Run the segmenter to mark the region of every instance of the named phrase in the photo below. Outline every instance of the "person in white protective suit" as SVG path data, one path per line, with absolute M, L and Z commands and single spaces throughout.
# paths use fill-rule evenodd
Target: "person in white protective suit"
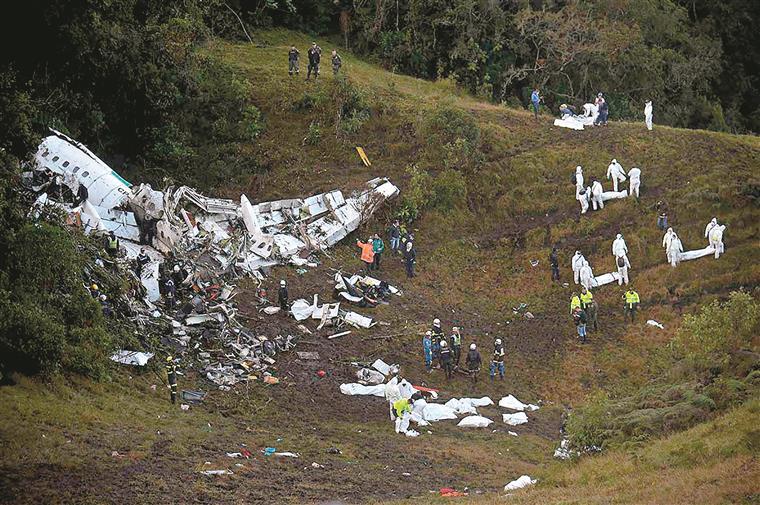
M 712 227 L 709 234 L 709 245 L 715 248 L 715 259 L 719 258 L 720 254 L 724 252 L 724 245 L 722 239 L 724 231 L 726 227 L 725 225 L 717 225 Z
M 576 251 L 574 255 L 571 260 L 571 268 L 573 272 L 575 284 L 579 284 L 580 276 L 580 271 L 585 261 L 585 258 L 580 251 Z
M 618 163 L 616 159 L 613 159 L 608 167 L 607 176 L 607 180 L 612 179 L 613 184 L 613 188 L 615 192 L 619 191 L 618 187 L 618 183 L 626 181 L 626 173 L 622 166 Z
M 683 246 L 679 238 L 675 232 L 671 236 L 667 252 L 668 256 L 668 260 L 672 267 L 676 267 L 680 262 L 680 255 L 683 251 Z
M 576 167 L 575 175 L 576 185 L 576 191 L 580 190 L 580 189 L 584 188 L 584 180 L 582 167 L 580 165 Z
M 602 185 L 599 181 L 594 179 L 591 186 L 591 199 L 593 210 L 602 209 L 604 208 L 604 203 L 601 196 L 604 191 Z
M 644 114 L 645 116 L 645 122 L 647 129 L 651 131 L 653 128 L 653 109 L 652 102 L 653 101 L 649 100 L 645 102 Z
M 635 167 L 630 169 L 628 173 L 629 179 L 629 190 L 628 192 L 629 196 L 633 196 L 635 192 L 636 198 L 640 198 L 639 197 L 641 170 Z
M 717 220 L 717 218 L 713 218 L 706 226 L 704 236 L 709 242 L 709 236 L 710 232 L 714 227 L 718 225 Z
M 612 244 L 612 253 L 614 257 L 620 256 L 627 255 L 628 249 L 622 234 L 617 234 L 616 238 Z
M 598 115 L 598 107 L 596 104 L 592 103 L 587 103 L 583 105 L 584 112 L 584 116 L 586 117 L 590 117 L 595 121 Z
M 591 189 L 588 187 L 585 188 L 581 187 L 576 187 L 576 198 L 579 202 L 581 207 L 581 214 L 585 214 L 588 210 L 589 206 L 589 202 L 591 193 Z
M 393 377 L 385 386 L 385 398 L 389 403 L 390 417 L 391 421 L 395 421 L 396 417 L 394 409 L 394 403 L 402 398 L 399 386 L 398 385 L 399 381 L 399 377 Z
M 584 260 L 584 262 L 579 273 L 580 277 L 580 282 L 582 286 L 586 287 L 589 291 L 595 284 L 593 271 L 588 262 L 589 261 Z
M 675 233 L 672 228 L 672 227 L 667 229 L 666 233 L 664 234 L 662 242 L 662 246 L 665 250 L 667 256 L 670 246 L 670 245 L 672 238 L 675 234 Z
M 621 285 L 625 282 L 626 286 L 629 282 L 628 271 L 630 267 L 630 263 L 626 255 L 616 256 L 616 262 L 617 270 L 620 276 L 618 280 L 619 285 Z

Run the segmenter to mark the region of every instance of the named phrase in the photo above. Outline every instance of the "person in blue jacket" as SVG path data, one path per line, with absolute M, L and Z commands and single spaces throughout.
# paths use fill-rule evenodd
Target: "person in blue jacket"
M 430 372 L 432 368 L 432 335 L 431 331 L 427 331 L 423 338 L 423 349 L 425 364 L 426 369 Z

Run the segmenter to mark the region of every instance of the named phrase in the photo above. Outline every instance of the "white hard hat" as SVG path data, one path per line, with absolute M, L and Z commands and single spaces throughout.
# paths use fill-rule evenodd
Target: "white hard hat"
M 173 269 L 174 272 L 179 272 L 180 270 L 180 269 L 179 265 L 175 265 Z
M 433 324 L 436 325 L 440 325 L 440 319 L 436 318 L 433 320 Z
M 476 350 L 476 344 L 474 343 L 473 342 L 470 346 L 470 350 Z
M 447 346 L 447 342 L 444 340 L 442 340 L 440 344 L 441 347 L 445 347 Z
M 614 159 L 613 158 L 612 163 L 617 163 L 617 161 L 618 160 Z
M 452 331 L 459 331 L 459 327 L 454 326 L 452 329 Z
M 424 334 L 427 336 L 432 336 L 432 332 L 430 331 L 428 331 Z
M 501 339 L 498 339 L 498 337 L 495 341 L 496 346 L 497 345 L 500 345 L 502 343 Z
M 280 282 L 280 286 L 284 286 L 286 285 L 286 281 L 285 280 L 281 280 Z

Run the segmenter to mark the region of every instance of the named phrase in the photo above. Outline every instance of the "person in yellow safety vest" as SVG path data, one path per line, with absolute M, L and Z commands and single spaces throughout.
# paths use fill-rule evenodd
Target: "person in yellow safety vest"
M 177 389 L 177 383 L 176 366 L 171 355 L 166 357 L 166 363 L 165 363 L 168 381 L 170 389 L 170 396 L 172 404 L 176 403 Z
M 570 305 L 570 314 L 572 315 L 574 310 L 581 307 L 581 301 L 577 293 L 573 292 L 572 295 Z
M 583 287 L 580 297 L 581 307 L 586 314 L 587 318 L 587 329 L 588 329 L 598 330 L 597 319 L 597 305 L 593 298 L 593 294 L 587 288 Z
M 394 402 L 393 406 L 396 415 L 395 428 L 396 433 L 406 433 L 408 429 L 411 417 L 414 400 L 405 398 L 403 398 Z
M 634 318 L 640 302 L 640 298 L 638 293 L 631 287 L 624 293 L 622 297 L 625 301 L 624 310 L 624 318 L 625 320 L 630 313 L 631 322 L 634 322 Z
M 461 354 L 461 335 L 459 327 L 452 327 L 452 334 L 450 337 L 450 348 L 452 352 L 453 364 L 453 368 L 455 369 L 459 367 L 460 358 Z
M 115 257 L 118 255 L 120 244 L 113 231 L 111 231 L 108 236 L 106 242 L 106 250 L 110 257 Z

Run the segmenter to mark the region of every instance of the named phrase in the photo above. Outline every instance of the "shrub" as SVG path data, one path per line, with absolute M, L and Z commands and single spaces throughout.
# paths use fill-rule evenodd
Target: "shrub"
M 411 222 L 417 219 L 423 210 L 429 203 L 432 185 L 432 178 L 426 171 L 421 169 L 416 165 L 410 165 L 406 171 L 412 177 L 407 189 L 404 194 L 399 213 L 399 218 L 406 222 Z
M 674 350 L 689 362 L 691 366 L 699 370 L 705 370 L 715 367 L 723 367 L 727 364 L 732 353 L 738 350 L 757 346 L 758 324 L 760 320 L 760 305 L 747 292 L 731 292 L 728 302 L 722 303 L 716 301 L 702 308 L 697 315 L 686 315 L 673 343 Z
M 304 139 L 304 143 L 308 145 L 317 145 L 321 139 L 322 134 L 320 126 L 318 122 L 312 121 L 309 126 L 309 128 L 306 136 Z
M 450 106 L 441 106 L 433 109 L 425 117 L 421 126 L 421 130 L 429 148 L 428 152 L 430 157 L 437 159 L 441 151 L 444 167 L 467 171 L 472 171 L 478 168 L 482 161 L 482 154 L 480 150 L 481 132 L 476 122 L 472 116 L 461 109 Z
M 568 437 L 572 446 L 580 449 L 592 447 L 602 447 L 607 437 L 609 414 L 611 405 L 608 396 L 603 392 L 598 392 L 590 398 L 588 402 L 571 413 L 566 426 Z
M 333 91 L 333 96 L 337 109 L 337 116 L 336 133 L 353 134 L 359 131 L 364 124 L 370 117 L 370 108 L 366 95 L 353 84 L 348 78 L 342 76 L 335 80 Z
M 429 202 L 432 207 L 443 212 L 449 212 L 466 201 L 467 195 L 467 187 L 465 179 L 461 172 L 451 169 L 446 169 L 433 179 L 432 193 Z

